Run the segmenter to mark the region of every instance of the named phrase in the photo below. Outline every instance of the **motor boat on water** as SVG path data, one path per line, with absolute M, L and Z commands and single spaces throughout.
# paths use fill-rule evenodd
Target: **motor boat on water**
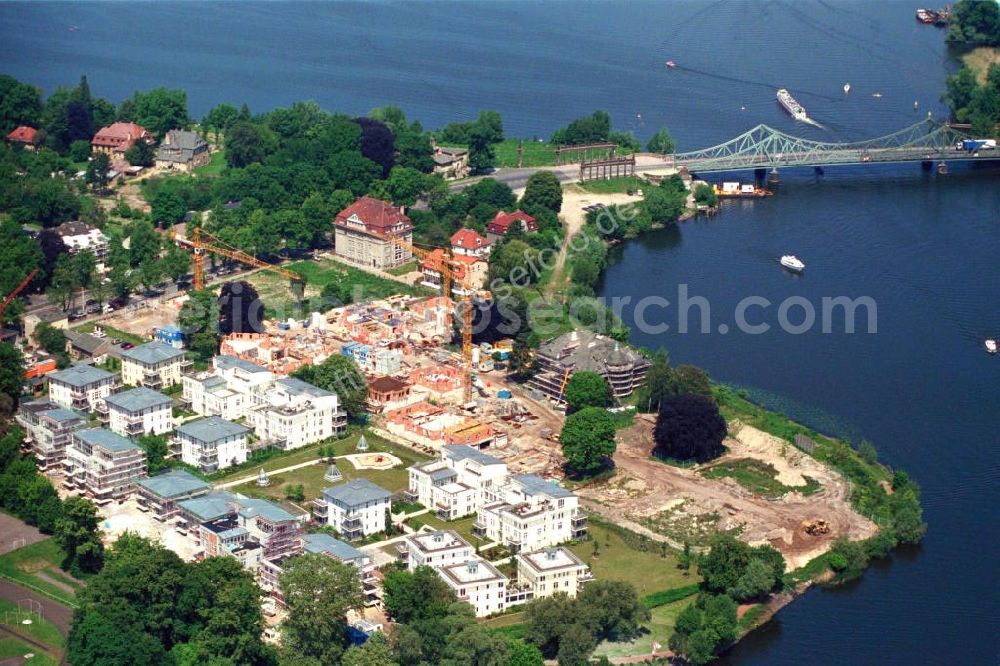
M 665 64 L 668 69 L 672 69 L 676 68 L 676 63 L 672 60 L 668 60 Z
M 880 92 L 876 92 L 872 94 L 872 97 L 877 99 L 882 97 L 882 95 Z
M 776 96 L 779 103 L 795 120 L 803 121 L 807 121 L 808 117 L 805 110 L 786 89 L 779 89 Z
M 781 257 L 780 262 L 781 266 L 792 272 L 799 273 L 803 272 L 805 267 L 804 263 L 794 255 L 785 255 Z
M 851 86 L 849 83 L 845 83 L 843 87 L 843 90 L 846 95 L 850 92 Z
M 987 353 L 992 354 L 996 354 L 998 350 L 998 343 L 996 339 L 989 338 L 984 341 L 984 345 Z

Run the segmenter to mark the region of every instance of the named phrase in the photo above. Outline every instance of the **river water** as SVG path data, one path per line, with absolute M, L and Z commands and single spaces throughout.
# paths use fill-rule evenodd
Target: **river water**
M 874 442 L 885 462 L 907 469 L 923 486 L 929 532 L 923 544 L 869 570 L 860 581 L 833 591 L 812 591 L 734 649 L 726 661 L 745 663 L 996 663 L 998 657 L 997 530 L 1000 359 L 986 357 L 980 341 L 988 334 L 1000 335 L 1000 184 L 998 170 L 952 167 L 950 176 L 929 175 L 912 166 L 783 172 L 778 195 L 762 202 L 727 203 L 713 219 L 692 221 L 619 247 L 601 288 L 603 296 L 662 296 L 674 301 L 679 283 L 710 302 L 712 334 L 634 333 L 637 344 L 668 347 L 674 361 L 702 365 L 717 379 L 747 387 L 757 397 L 822 430 Z M 309 98 L 330 109 L 358 115 L 377 105 L 396 104 L 429 128 L 472 117 L 483 107 L 500 110 L 509 136 L 546 136 L 575 116 L 608 109 L 616 126 L 644 137 L 668 125 L 682 150 L 717 144 L 760 123 L 819 140 L 854 140 L 883 135 L 945 110 L 939 100 L 944 78 L 956 68 L 939 30 L 915 23 L 914 7 L 901 2 L 725 2 L 533 3 L 484 1 L 473 3 L 72 3 L 0 4 L 0 70 L 50 90 L 87 74 L 93 93 L 118 101 L 138 90 L 162 85 L 187 89 L 192 116 L 200 117 L 217 102 L 248 103 L 255 112 Z M 745 296 L 761 296 L 776 304 L 747 318 L 776 325 L 776 305 L 792 295 L 818 305 L 823 297 L 871 297 L 877 304 L 877 333 L 810 332 L 751 335 L 734 332 L 735 305 Z M 776 106 L 773 92 L 786 86 L 823 127 L 797 125 Z M 776 257 L 794 251 L 809 265 L 799 279 L 779 269 Z M 718 323 L 730 324 L 732 333 L 718 334 Z

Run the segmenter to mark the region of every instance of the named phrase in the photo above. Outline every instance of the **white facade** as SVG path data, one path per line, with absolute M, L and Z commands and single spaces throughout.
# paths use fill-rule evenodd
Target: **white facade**
M 196 375 L 183 375 L 182 380 L 182 397 L 190 406 L 191 410 L 200 415 L 207 416 L 217 416 L 229 420 L 235 420 L 245 415 L 248 398 L 242 394 L 229 389 L 223 378 L 207 373 L 200 373 Z
M 506 608 L 507 585 L 508 579 L 490 563 L 479 558 L 473 558 L 464 563 L 458 563 L 436 569 L 439 575 L 454 591 L 459 600 L 467 602 L 473 606 L 477 617 L 484 617 L 503 612 Z
M 261 440 L 272 442 L 286 450 L 295 449 L 331 437 L 346 425 L 346 416 L 340 409 L 337 395 L 293 378 L 283 378 L 275 381 L 250 394 L 252 407 L 247 411 L 247 420 Z
M 507 477 L 507 467 L 504 462 L 477 449 L 463 445 L 444 445 L 440 459 L 414 465 L 409 468 L 409 495 L 444 519 L 450 520 L 475 513 L 481 506 L 500 501 Z
M 63 407 L 81 410 L 89 412 L 96 411 L 119 384 L 117 376 L 95 367 L 87 365 L 76 365 L 61 371 L 50 373 L 46 376 L 48 384 L 49 398 Z
M 107 255 L 109 240 L 101 230 L 80 222 L 73 221 L 59 226 L 56 230 L 61 237 L 70 255 L 74 255 L 83 250 L 88 250 L 93 253 L 96 258 L 101 259 Z
M 147 474 L 145 453 L 129 439 L 103 429 L 76 430 L 72 435 L 71 443 L 66 452 L 66 474 L 64 483 L 67 488 L 89 497 L 99 504 L 127 497 L 136 489 L 136 482 Z
M 123 352 L 121 358 L 121 375 L 123 384 L 134 386 L 145 386 L 156 390 L 181 383 L 182 369 L 187 365 L 182 351 L 160 341 L 152 341 Z
M 126 437 L 135 437 L 147 434 L 160 434 L 168 432 L 173 429 L 172 414 L 172 403 L 170 398 L 150 389 L 138 388 L 110 396 L 105 401 L 108 413 L 108 427 L 112 431 Z
M 576 555 L 566 548 L 548 548 L 540 551 L 519 553 L 516 557 L 518 569 L 518 583 L 532 592 L 534 598 L 549 596 L 558 593 L 564 593 L 571 597 L 576 597 L 582 583 L 592 579 L 589 569 Z
M 251 429 L 215 416 L 200 420 L 186 423 L 177 429 L 176 438 L 180 444 L 182 461 L 199 468 L 203 473 L 210 474 L 225 468 L 246 462 L 248 455 L 248 447 L 247 436 Z
M 576 495 L 562 487 L 534 475 L 520 475 L 512 477 L 504 489 L 502 502 L 483 506 L 479 511 L 473 529 L 489 540 L 501 542 L 516 551 L 535 551 L 581 537 L 586 529 L 586 515 L 579 509 Z
M 408 570 L 412 571 L 419 566 L 429 566 L 433 568 L 439 568 L 467 562 L 475 556 L 475 549 L 455 532 L 451 530 L 415 533 L 406 537 Z
M 391 493 L 362 478 L 357 478 L 324 490 L 323 497 L 319 506 L 326 511 L 326 522 L 347 540 L 354 540 L 386 530 L 386 520 L 391 504 Z

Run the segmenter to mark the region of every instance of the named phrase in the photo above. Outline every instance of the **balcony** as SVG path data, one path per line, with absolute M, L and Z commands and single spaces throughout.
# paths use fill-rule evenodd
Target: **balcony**
M 81 395 L 74 393 L 72 396 L 71 405 L 74 410 L 89 411 L 90 407 L 89 402 L 86 395 Z
M 139 436 L 144 434 L 144 428 L 142 420 L 130 420 L 126 422 L 125 429 L 125 434 L 128 436 Z
M 487 528 L 485 524 L 481 523 L 478 520 L 473 523 L 472 528 L 472 533 L 476 536 L 480 538 L 486 538 Z
M 346 529 L 360 528 L 362 525 L 362 520 L 357 517 L 345 517 L 342 521 L 342 526 Z
M 141 381 L 142 386 L 155 390 L 159 390 L 163 387 L 163 383 L 159 373 L 153 372 L 146 372 Z
M 313 503 L 312 512 L 315 517 L 322 519 L 322 522 L 326 522 L 328 514 L 328 505 L 326 501 L 322 499 L 316 499 L 311 502 Z
M 185 357 L 180 361 L 180 367 L 182 372 L 183 372 L 193 367 L 193 361 Z

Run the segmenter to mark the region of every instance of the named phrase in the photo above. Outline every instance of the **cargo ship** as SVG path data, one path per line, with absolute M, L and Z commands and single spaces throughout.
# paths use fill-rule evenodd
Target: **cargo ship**
M 777 91 L 777 99 L 779 103 L 795 120 L 804 121 L 809 120 L 805 110 L 791 95 L 786 89 L 781 89 Z

